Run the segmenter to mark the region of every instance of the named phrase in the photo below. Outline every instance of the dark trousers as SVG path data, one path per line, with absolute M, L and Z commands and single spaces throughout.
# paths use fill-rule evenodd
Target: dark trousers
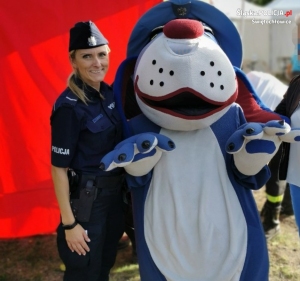
M 268 165 L 270 169 L 271 174 L 270 178 L 266 184 L 266 193 L 271 196 L 273 197 L 277 197 L 282 196 L 285 192 L 285 191 L 288 186 L 287 182 L 284 180 L 279 180 L 279 166 L 280 160 L 282 153 L 281 147 L 280 147 L 277 152 L 271 160 Z
M 65 238 L 65 233 L 60 224 L 57 229 L 57 242 L 59 254 L 66 267 L 63 281 L 109 281 L 109 273 L 115 262 L 118 242 L 124 231 L 123 203 L 121 191 L 111 193 L 109 189 L 104 189 L 98 193 L 97 199 L 94 202 L 89 222 L 80 223 L 83 228 L 88 231 L 88 235 L 91 241 L 87 243 L 90 249 L 85 256 L 79 255 L 75 252 L 72 253 L 67 244 Z
M 132 248 L 134 252 L 136 249 L 136 244 L 134 228 L 133 214 L 132 203 L 131 193 L 129 192 L 127 192 L 125 196 L 126 196 L 126 199 L 127 203 L 124 208 L 125 210 L 124 219 L 125 217 L 125 232 L 129 238 L 132 244 Z

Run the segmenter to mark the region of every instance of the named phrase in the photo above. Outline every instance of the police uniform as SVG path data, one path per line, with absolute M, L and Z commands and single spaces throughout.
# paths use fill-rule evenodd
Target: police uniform
M 75 78 L 75 82 L 79 88 L 83 88 L 88 100 L 86 105 L 68 88 L 60 95 L 54 104 L 51 117 L 52 143 L 51 162 L 53 166 L 72 169 L 74 173 L 70 181 L 70 202 L 75 219 L 87 232 L 91 241 L 87 243 L 91 251 L 84 256 L 70 250 L 65 239 L 65 230 L 61 222 L 57 229 L 57 242 L 59 254 L 66 267 L 64 280 L 108 281 L 109 272 L 115 261 L 118 242 L 124 231 L 122 190 L 123 182 L 123 168 L 108 172 L 104 172 L 99 167 L 102 157 L 113 149 L 122 139 L 122 126 L 121 119 L 116 108 L 112 89 L 106 82 L 101 82 L 100 91 L 104 99 L 100 98 L 99 92 L 90 86 L 83 83 L 79 78 Z M 74 207 L 73 202 L 80 202 L 83 190 L 85 196 L 89 193 L 85 191 L 88 185 L 92 190 L 92 197 L 85 197 L 89 200 L 92 198 L 92 203 L 90 213 L 82 218 L 79 211 Z

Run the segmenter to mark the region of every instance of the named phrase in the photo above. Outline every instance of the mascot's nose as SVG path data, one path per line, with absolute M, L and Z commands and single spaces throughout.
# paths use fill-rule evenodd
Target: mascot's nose
M 204 28 L 200 21 L 188 19 L 176 19 L 169 22 L 164 26 L 163 31 L 166 37 L 173 39 L 192 39 L 197 38 L 203 35 L 204 31 Z
M 187 19 L 177 19 L 169 22 L 164 26 L 163 31 L 166 37 L 172 40 L 167 40 L 167 44 L 174 54 L 182 56 L 189 55 L 194 52 L 197 48 L 198 42 L 191 42 L 191 38 L 192 39 L 198 38 L 203 35 L 204 31 L 204 27 L 199 21 Z M 177 41 L 177 39 L 186 39 L 184 41 L 180 40 L 180 42 Z

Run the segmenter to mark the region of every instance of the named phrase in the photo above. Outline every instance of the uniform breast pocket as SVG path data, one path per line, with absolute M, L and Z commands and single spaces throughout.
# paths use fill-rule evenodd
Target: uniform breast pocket
M 110 146 L 110 143 L 114 141 L 115 133 L 115 126 L 108 118 L 104 117 L 102 117 L 102 118 L 96 121 L 96 122 L 92 120 L 88 120 L 86 124 L 86 128 L 87 128 L 85 136 L 85 141 L 89 148 L 94 150 L 96 152 L 100 152 L 104 150 L 108 146 Z

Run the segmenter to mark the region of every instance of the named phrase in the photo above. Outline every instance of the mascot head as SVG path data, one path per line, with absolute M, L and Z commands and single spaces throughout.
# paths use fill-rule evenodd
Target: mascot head
M 242 106 L 247 122 L 265 122 L 282 118 L 269 110 L 260 100 L 246 76 L 240 69 L 242 61 L 242 43 L 237 30 L 229 18 L 213 6 L 204 2 L 196 0 L 171 0 L 156 5 L 142 16 L 136 24 L 131 34 L 127 48 L 127 59 L 119 66 L 114 84 L 114 90 L 116 94 L 117 106 L 125 124 L 127 119 L 134 117 L 142 111 L 150 120 L 161 127 L 173 130 L 187 131 L 205 128 L 212 124 L 224 115 L 234 101 Z M 125 125 L 125 135 L 130 136 L 130 129 Z
M 151 121 L 160 126 L 167 129 L 185 131 L 199 129 L 209 126 L 221 117 L 235 100 L 237 96 L 237 84 L 233 64 L 240 67 L 242 56 L 241 41 L 238 32 L 232 23 L 222 12 L 210 5 L 201 1 L 186 1 L 174 0 L 162 3 L 152 8 L 138 21 L 131 35 L 128 45 L 127 56 L 138 55 L 134 75 L 134 86 L 137 102 L 141 110 Z
M 158 34 L 143 50 L 140 54 L 136 64 L 134 80 L 136 99 L 141 111 L 154 123 L 166 129 L 186 131 L 205 128 L 223 116 L 237 97 L 237 86 L 235 73 L 232 65 L 227 56 L 219 45 L 210 28 L 199 21 L 188 19 L 178 19 L 168 22 L 163 28 L 163 32 Z

